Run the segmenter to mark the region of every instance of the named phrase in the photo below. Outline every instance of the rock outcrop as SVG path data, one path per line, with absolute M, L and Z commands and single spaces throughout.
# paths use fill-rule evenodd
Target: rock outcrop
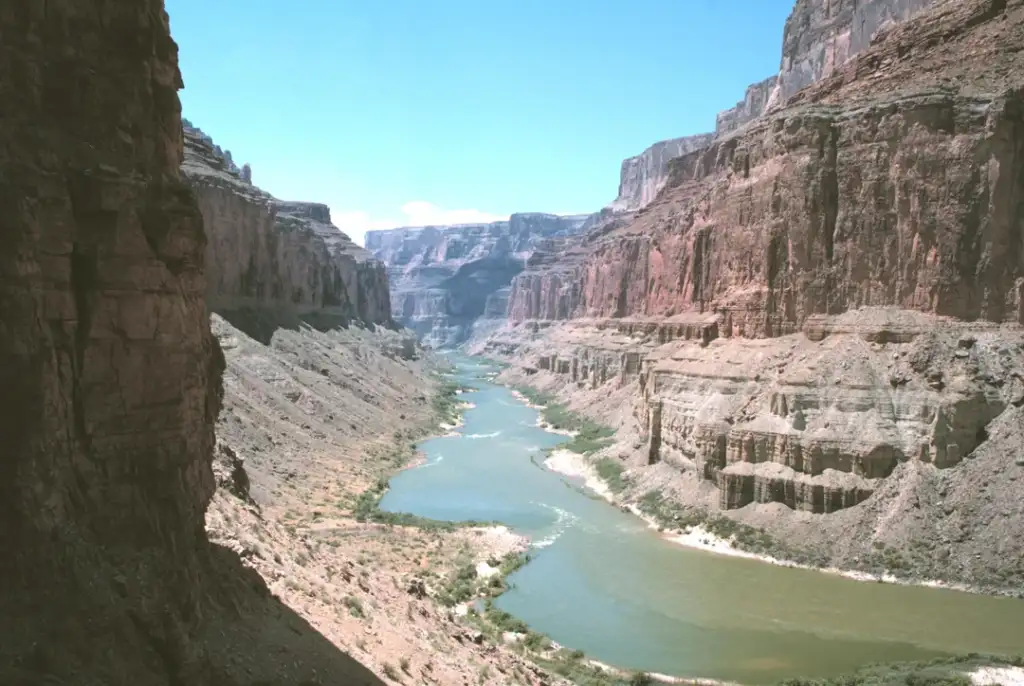
M 747 88 L 743 100 L 737 103 L 734 107 L 719 113 L 716 118 L 716 136 L 721 136 L 737 129 L 760 116 L 764 113 L 773 95 L 776 91 L 778 76 L 774 75 Z
M 4 445 L 0 527 L 4 552 L 0 558 L 2 643 L 0 655 L 4 683 L 52 669 L 69 677 L 89 660 L 113 670 L 102 644 L 122 640 L 117 656 L 127 669 L 159 658 L 159 651 L 199 608 L 206 543 L 202 515 L 215 487 L 210 466 L 223 360 L 210 331 L 204 298 L 202 218 L 188 189 L 178 177 L 181 148 L 176 51 L 160 1 L 152 0 L 109 5 L 98 3 L 24 5 L 2 14 L 5 122 L 0 133 L 5 154 L 0 159 L 0 189 L 5 215 L 5 248 L 0 258 L 0 300 L 4 314 L 0 338 L 5 410 L 0 419 L 0 437 Z
M 539 242 L 549 238 L 569 235 L 582 227 L 587 217 L 526 213 L 512 215 L 509 220 L 486 224 L 416 227 L 366 232 L 366 247 L 388 266 L 391 285 L 392 310 L 399 321 L 417 333 L 427 343 L 436 347 L 448 347 L 460 344 L 472 334 L 475 325 L 486 326 L 488 322 L 503 323 L 511 280 L 519 273 Z
M 800 90 L 840 71 L 849 60 L 868 48 L 879 35 L 892 26 L 909 18 L 917 12 L 940 3 L 944 0 L 797 0 L 794 9 L 786 23 L 783 38 L 782 58 L 775 92 L 768 107 L 781 107 Z
M 392 318 L 385 266 L 331 223 L 328 206 L 316 203 L 280 201 L 245 179 L 252 173 L 238 168 L 201 130 L 186 125 L 184 173 L 194 191 L 205 222 L 208 241 L 205 260 L 210 267 L 207 282 L 208 307 L 264 342 L 277 326 L 293 326 L 301 320 L 323 330 L 356 320 L 369 324 L 389 324 Z
M 662 141 L 654 144 L 638 155 L 624 160 L 621 165 L 619 189 L 617 198 L 609 207 L 616 211 L 635 211 L 649 204 L 658 194 L 668 179 L 669 162 L 673 159 L 702 148 L 709 144 L 713 138 L 713 134 L 700 134 Z
M 161 0 L 134 0 L 115 3 L 78 0 L 71 2 L 14 2 L 0 12 L 3 125 L 0 129 L 0 202 L 4 217 L 4 249 L 0 254 L 0 371 L 4 411 L 0 416 L 0 547 L 0 684 L 170 684 L 309 683 L 318 671 L 345 683 L 381 683 L 269 596 L 259 577 L 242 567 L 237 557 L 207 542 L 203 515 L 216 487 L 211 465 L 224 361 L 209 324 L 204 273 L 205 238 L 201 213 L 179 170 L 183 155 L 177 55 Z
M 700 181 L 689 189 L 695 194 L 705 192 L 716 182 L 716 173 L 727 175 L 739 195 L 756 182 L 731 180 L 734 172 L 749 180 L 751 159 L 776 165 L 783 159 L 787 164 L 825 143 L 830 135 L 854 135 L 849 127 L 860 126 L 856 112 L 784 110 L 786 104 L 798 91 L 835 74 L 889 30 L 939 0 L 837 0 L 798 0 L 786 24 L 780 73 L 748 87 L 743 100 L 717 116 L 715 134 L 704 134 L 657 143 L 639 156 L 622 162 L 619 197 L 604 212 L 614 214 L 595 230 L 582 232 L 579 240 L 563 247 L 558 259 L 538 260 L 514 280 L 509 297 L 509 318 L 514 321 L 530 319 L 567 319 L 576 316 L 623 316 L 638 313 L 667 316 L 680 309 L 672 306 L 638 308 L 621 284 L 630 281 L 632 290 L 651 281 L 644 274 L 632 273 L 589 297 L 583 283 L 606 276 L 585 273 L 583 244 L 594 245 L 614 228 L 629 226 L 634 213 L 647 210 L 666 186 L 678 196 L 680 185 Z M 703 241 L 711 235 L 699 234 L 684 250 L 695 256 L 688 269 L 708 269 L 697 254 L 712 248 Z M 794 167 L 788 179 L 773 171 L 769 182 L 803 186 L 800 173 L 817 174 L 811 167 Z M 784 148 L 800 136 L 793 126 L 821 129 L 796 147 Z M 692 286 L 693 274 L 678 279 L 678 287 L 665 298 L 673 301 L 681 288 L 706 288 L 703 284 Z M 961 116 L 974 105 L 962 100 L 939 118 Z M 613 250 L 643 254 L 647 249 L 628 240 Z M 651 233 L 654 220 L 648 216 L 646 223 L 633 225 L 631 234 Z M 874 140 L 862 143 L 866 149 L 899 132 L 878 131 Z M 703 202 L 735 203 L 718 189 L 714 198 L 709 195 Z M 749 204 L 736 210 L 761 219 L 760 207 Z M 660 245 L 654 261 L 671 263 L 675 256 L 662 255 Z M 950 129 L 947 141 L 953 141 L 962 132 Z M 984 136 L 984 123 L 975 123 L 975 131 Z M 777 112 L 775 120 L 761 119 L 767 112 Z M 696 224 L 706 219 L 675 217 Z M 753 122 L 761 122 L 752 131 L 741 131 Z M 811 214 L 823 212 L 820 206 L 807 210 Z M 935 106 L 921 100 L 920 106 L 926 109 Z M 875 117 L 884 117 L 888 102 Z M 801 118 L 801 124 L 793 124 L 792 115 Z

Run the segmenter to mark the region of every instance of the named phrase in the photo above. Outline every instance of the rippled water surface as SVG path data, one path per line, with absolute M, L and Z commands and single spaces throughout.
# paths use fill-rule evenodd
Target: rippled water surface
M 589 656 L 624 668 L 752 683 L 768 683 L 792 676 L 832 676 L 871 662 L 927 658 L 948 653 L 981 652 L 1024 653 L 1024 602 L 941 590 L 854 581 L 827 574 L 785 568 L 688 549 L 659 539 L 643 522 L 586 493 L 577 483 L 540 467 L 544 450 L 567 439 L 536 427 L 538 413 L 515 399 L 508 390 L 481 379 L 492 368 L 473 359 L 457 358 L 457 380 L 476 389 L 462 397 L 477 407 L 467 411 L 459 436 L 432 439 L 421 444 L 428 462 L 395 476 L 381 508 L 445 520 L 498 520 L 531 537 L 536 548 L 534 560 L 511 577 L 514 587 L 496 603 L 563 645 L 584 650 Z

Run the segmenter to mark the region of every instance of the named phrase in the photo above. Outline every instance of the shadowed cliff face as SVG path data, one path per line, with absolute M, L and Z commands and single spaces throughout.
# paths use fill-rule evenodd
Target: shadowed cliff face
M 295 328 L 300 320 L 322 330 L 356 320 L 369 324 L 391 324 L 391 311 L 385 266 L 332 224 L 328 207 L 318 203 L 280 201 L 250 183 L 200 130 L 186 126 L 183 171 L 195 194 L 205 223 L 208 240 L 206 259 L 208 265 L 207 298 L 209 307 L 252 336 L 267 343 L 272 332 L 280 326 Z
M 215 487 L 209 466 L 214 422 L 220 407 L 222 357 L 210 332 L 204 298 L 202 221 L 191 194 L 178 178 L 181 146 L 176 55 L 161 1 L 139 1 L 101 8 L 95 2 L 17 3 L 3 12 L 3 154 L 0 190 L 4 212 L 4 250 L 0 256 L 0 300 L 4 314 L 0 350 L 5 412 L 0 415 L 0 440 L 6 448 L 0 478 L 4 623 L 22 620 L 32 611 L 69 634 L 85 628 L 76 612 L 97 612 L 95 630 L 125 630 L 131 619 L 110 617 L 108 605 L 166 605 L 169 618 L 194 614 L 205 541 L 202 516 Z M 43 627 L 31 621 L 14 633 L 4 632 L 3 651 L 28 649 Z M 83 595 L 67 608 L 34 605 L 56 586 L 69 584 Z
M 229 684 L 247 682 L 243 664 L 277 683 L 295 683 L 329 668 L 353 683 L 378 683 L 267 595 L 260 579 L 206 539 L 203 514 L 216 486 L 210 466 L 224 361 L 211 333 L 205 299 L 203 222 L 193 196 L 179 178 L 182 150 L 177 53 L 161 1 L 13 0 L 0 9 L 0 112 L 0 200 L 4 249 L 0 253 L 0 382 L 4 411 L 0 415 L 0 637 L 0 683 Z M 297 656 L 284 668 L 265 662 L 275 646 Z M 276 635 L 270 622 L 294 622 Z

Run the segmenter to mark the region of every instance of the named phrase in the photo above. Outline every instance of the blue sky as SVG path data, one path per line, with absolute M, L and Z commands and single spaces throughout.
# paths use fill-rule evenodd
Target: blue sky
M 793 0 L 290 0 L 166 0 L 172 32 L 179 45 L 185 88 L 181 93 L 184 115 L 232 152 L 236 163 L 250 162 L 255 183 L 281 198 L 325 202 L 337 223 L 361 243 L 364 230 L 417 223 L 492 220 L 522 211 L 577 213 L 595 211 L 615 198 L 620 162 L 659 140 L 713 130 L 715 113 L 739 101 L 747 85 L 777 72 L 783 25 Z

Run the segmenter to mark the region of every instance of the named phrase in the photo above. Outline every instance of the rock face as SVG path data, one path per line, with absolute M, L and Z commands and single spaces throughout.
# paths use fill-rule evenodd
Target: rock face
M 972 0 L 941 3 L 876 33 L 883 16 L 907 16 L 918 3 L 811 3 L 799 2 L 787 26 L 786 55 L 779 80 L 826 77 L 789 97 L 788 104 L 720 135 L 708 146 L 672 161 L 669 179 L 656 200 L 626 220 L 592 231 L 568 247 L 537 255 L 513 284 L 508 313 L 517 325 L 491 343 L 494 352 L 523 355 L 529 368 L 552 373 L 583 389 L 636 383 L 635 414 L 649 463 L 664 463 L 717 489 L 719 507 L 732 510 L 756 502 L 779 502 L 795 509 L 827 514 L 862 503 L 902 464 L 951 468 L 987 444 L 988 426 L 1024 401 L 1022 328 L 1024 317 L 1024 1 Z M 848 28 L 855 19 L 876 41 L 842 66 L 795 58 L 825 44 L 833 61 L 865 46 Z M 537 331 L 524 347 L 522 330 Z M 556 333 L 567 326 L 576 337 Z M 1006 455 L 1022 448 L 1006 444 Z
M 183 170 L 194 191 L 205 222 L 208 239 L 205 258 L 210 267 L 207 283 L 207 299 L 211 310 L 217 312 L 254 337 L 265 340 L 276 326 L 291 326 L 301 320 L 321 329 L 357 320 L 370 324 L 390 324 L 391 316 L 386 268 L 331 223 L 328 206 L 316 203 L 280 201 L 246 181 L 246 166 L 239 170 L 200 130 L 186 126 Z
M 843 72 L 802 93 L 798 102 L 673 163 L 672 176 L 660 198 L 632 223 L 592 240 L 583 254 L 569 255 L 549 277 L 539 274 L 513 285 L 511 317 L 521 320 L 563 314 L 572 317 L 668 316 L 687 312 L 720 314 L 723 335 L 770 336 L 798 331 L 810 315 L 839 313 L 854 307 L 892 305 L 970 320 L 1022 322 L 1021 188 L 1024 184 L 1021 119 L 1022 93 L 986 66 L 988 59 L 1011 64 L 1000 73 L 1007 76 L 1019 54 L 1008 40 L 987 35 L 1017 27 L 991 14 L 991 2 L 950 5 L 894 32 L 892 38 L 855 59 Z M 519 291 L 565 294 L 557 311 L 533 309 Z M 934 68 L 918 74 L 915 60 L 898 58 L 905 45 L 917 45 L 914 54 Z M 928 47 L 931 34 L 944 30 L 958 47 Z M 979 74 L 971 89 L 938 88 L 943 79 L 972 79 Z
M 904 343 L 884 345 L 872 341 L 879 330 L 867 326 L 858 334 L 835 334 L 817 343 L 799 335 L 764 341 L 718 341 L 706 347 L 683 343 L 663 347 L 646 358 L 640 381 L 639 419 L 657 439 L 650 442 L 649 460 L 664 461 L 717 485 L 722 509 L 740 508 L 752 502 L 779 502 L 796 509 L 824 514 L 855 505 L 870 496 L 879 480 L 889 476 L 899 463 L 914 460 L 945 468 L 954 466 L 986 440 L 985 427 L 1012 404 L 1009 389 L 995 380 L 1013 375 L 1024 364 L 1019 335 L 1010 340 L 995 331 L 964 334 L 931 320 L 931 330 Z
M 631 281 L 633 290 L 646 281 L 643 274 L 629 273 L 609 290 L 593 294 L 600 303 L 588 301 L 584 283 L 597 275 L 584 274 L 582 243 L 595 244 L 614 227 L 628 225 L 637 211 L 646 210 L 666 186 L 677 195 L 679 185 L 701 180 L 703 184 L 689 187 L 694 194 L 704 192 L 715 182 L 715 169 L 730 179 L 735 171 L 749 174 L 750 159 L 788 163 L 826 140 L 842 119 L 857 127 L 856 115 L 830 111 L 805 112 L 797 116 L 807 120 L 809 128 L 821 127 L 820 140 L 805 140 L 804 149 L 777 149 L 783 139 L 790 140 L 794 134 L 786 117 L 797 112 L 786 110 L 770 123 L 765 118 L 755 130 L 738 132 L 770 111 L 778 112 L 800 89 L 833 75 L 891 28 L 939 0 L 836 0 L 798 0 L 785 26 L 783 53 L 779 74 L 748 87 L 743 100 L 717 116 L 715 134 L 704 134 L 657 143 L 639 156 L 623 161 L 618 199 L 605 210 L 619 215 L 604 220 L 596 231 L 582 232 L 581 240 L 563 248 L 559 260 L 538 260 L 514 280 L 509 297 L 509 318 L 516 322 L 528 319 L 564 319 L 576 316 L 624 316 L 628 313 L 669 314 L 679 309 L 670 305 L 661 310 L 638 308 L 620 282 Z M 792 184 L 801 173 L 819 173 L 807 167 L 793 168 Z M 634 225 L 632 235 L 652 231 L 649 223 Z M 680 277 L 673 299 L 694 277 Z M 878 145 L 882 137 L 901 134 L 877 131 L 876 139 L 864 146 Z M 759 208 L 749 204 L 739 210 L 759 218 Z M 619 249 L 644 253 L 646 248 L 629 243 Z M 735 189 L 738 194 L 755 184 L 745 181 Z M 770 183 L 782 183 L 784 179 L 773 171 Z M 949 141 L 955 140 L 960 131 L 949 130 Z M 713 202 L 723 194 L 718 191 L 704 202 Z M 670 173 L 672 161 L 678 161 L 678 171 Z M 659 255 L 655 261 L 672 260 L 672 256 Z M 960 111 L 974 106 L 961 101 Z M 707 251 L 710 246 L 700 242 L 698 248 Z M 812 214 L 822 212 L 820 206 L 808 211 Z M 746 150 L 750 147 L 760 147 L 758 152 Z M 707 269 L 703 261 L 696 268 Z M 758 136 L 770 137 L 759 143 Z M 742 157 L 733 159 L 738 149 Z M 684 221 L 698 222 L 692 216 Z M 608 264 L 602 271 L 615 268 Z M 983 122 L 975 130 L 983 131 Z
M 778 87 L 772 98 L 771 106 L 784 106 L 788 100 L 800 90 L 838 72 L 852 58 L 868 48 L 879 32 L 909 18 L 918 11 L 939 4 L 943 0 L 798 0 L 785 26 L 783 40 L 783 54 L 777 81 Z
M 341 683 L 381 683 L 272 598 L 258 575 L 244 568 L 237 557 L 207 541 L 203 517 L 216 485 L 211 467 L 215 422 L 221 406 L 224 359 L 210 329 L 204 273 L 205 236 L 199 207 L 179 171 L 183 155 L 177 55 L 161 0 L 8 3 L 0 13 L 3 125 L 0 129 L 0 201 L 4 218 L 4 249 L 0 254 L 0 373 L 4 411 L 0 416 L 0 511 L 0 684 L 177 684 L 308 683 L 317 674 L 333 674 Z
M 586 216 L 560 216 L 535 214 L 513 214 L 509 220 L 485 224 L 440 227 L 430 226 L 366 232 L 366 247 L 388 266 L 392 291 L 392 309 L 400 322 L 413 330 L 429 344 L 438 347 L 448 347 L 466 341 L 479 319 L 503 321 L 511 279 L 519 273 L 539 242 L 548 238 L 568 235 L 578 230 L 586 220 Z
M 648 148 L 641 154 L 624 160 L 621 167 L 618 196 L 610 207 L 617 211 L 632 211 L 640 209 L 653 201 L 668 179 L 669 162 L 673 159 L 702 148 L 711 142 L 713 134 L 701 134 L 658 142 Z
M 204 297 L 202 220 L 191 193 L 177 175 L 182 153 L 176 50 L 160 0 L 119 3 L 23 3 L 23 10 L 2 13 L 4 81 L 0 189 L 5 215 L 5 248 L 0 258 L 0 301 L 4 314 L 0 339 L 5 411 L 0 419 L 0 437 L 4 444 L 0 528 L 5 555 L 0 556 L 1 682 L 35 683 L 40 672 L 85 679 L 100 669 L 145 672 L 170 632 L 184 631 L 200 606 L 200 576 L 207 553 L 202 516 L 215 487 L 210 465 L 216 415 L 220 409 L 222 356 L 210 332 Z M 179 659 L 184 670 L 190 657 L 182 643 Z M 115 656 L 102 646 L 120 640 Z
M 763 114 L 776 89 L 778 78 L 776 74 L 764 80 L 750 86 L 746 90 L 744 99 L 732 108 L 719 113 L 716 119 L 716 135 L 721 136 L 739 128 Z
M 448 295 L 452 289 L 439 285 L 452 275 L 451 270 L 426 272 L 420 265 L 438 263 L 411 257 L 417 245 L 431 251 L 441 240 L 426 229 L 406 229 L 402 239 L 379 231 L 366 245 L 390 266 L 395 292 L 392 309 L 402 312 L 402 319 L 434 345 L 448 346 L 466 341 L 483 308 L 496 314 L 506 302 L 508 317 L 514 321 L 529 319 L 566 319 L 576 315 L 619 316 L 638 311 L 622 283 L 612 286 L 620 291 L 596 293 L 600 306 L 588 302 L 582 263 L 586 245 L 632 220 L 634 213 L 647 209 L 670 181 L 671 161 L 682 158 L 701 160 L 701 169 L 710 164 L 733 165 L 731 155 L 717 161 L 697 154 L 762 116 L 768 108 L 779 107 L 798 90 L 828 76 L 865 48 L 878 30 L 905 19 L 936 0 L 799 0 L 786 25 L 780 73 L 748 87 L 743 100 L 717 116 L 715 132 L 661 141 L 636 156 L 622 161 L 617 198 L 601 212 L 591 216 L 578 232 L 581 239 L 565 238 L 538 244 L 538 255 L 527 263 L 525 271 L 506 262 L 500 246 L 488 270 L 494 274 L 494 284 L 512 278 L 512 288 L 485 288 L 482 292 L 495 297 L 490 303 L 473 302 L 468 308 Z M 634 285 L 644 283 L 642 274 L 627 274 L 619 282 L 632 281 Z M 495 329 L 496 319 L 486 316 L 483 330 Z M 765 150 L 772 150 L 778 141 L 765 142 Z M 624 249 L 643 252 L 646 248 L 629 246 Z

